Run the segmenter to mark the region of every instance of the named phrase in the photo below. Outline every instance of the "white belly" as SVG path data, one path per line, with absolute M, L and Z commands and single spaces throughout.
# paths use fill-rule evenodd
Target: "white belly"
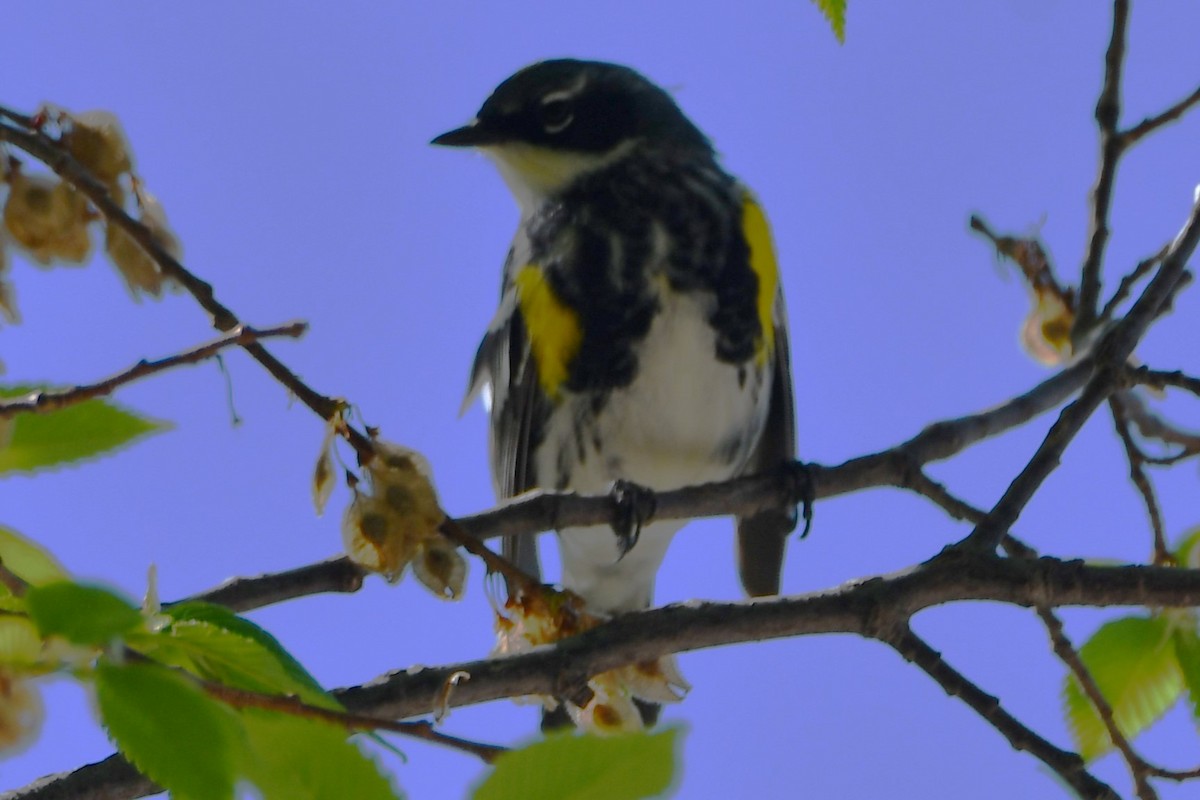
M 705 482 L 726 479 L 740 472 L 765 423 L 771 378 L 770 371 L 751 363 L 740 367 L 715 359 L 715 334 L 707 322 L 702 298 L 666 292 L 661 311 L 638 350 L 638 377 L 628 386 L 611 392 L 606 402 L 582 437 L 576 437 L 575 414 L 557 414 L 538 453 L 538 474 L 544 486 L 568 464 L 570 474 L 565 487 L 584 493 L 604 492 L 619 478 L 659 491 Z M 563 400 L 586 416 L 589 398 L 569 395 Z
M 639 375 L 629 386 L 612 392 L 591 426 L 576 436 L 574 414 L 557 414 L 538 452 L 537 472 L 544 486 L 553 484 L 552 476 L 567 476 L 562 488 L 590 494 L 607 492 L 618 478 L 659 491 L 734 477 L 741 471 L 765 423 L 772 374 L 752 363 L 740 367 L 715 360 L 715 334 L 707 322 L 704 298 L 665 291 L 660 312 L 638 351 Z M 646 607 L 651 600 L 655 575 L 673 535 L 684 523 L 674 521 L 649 524 L 634 548 L 620 560 L 615 535 L 604 527 L 560 531 L 564 585 L 583 596 L 597 610 L 624 611 Z M 588 398 L 567 396 L 563 402 L 577 404 L 581 412 L 590 402 Z

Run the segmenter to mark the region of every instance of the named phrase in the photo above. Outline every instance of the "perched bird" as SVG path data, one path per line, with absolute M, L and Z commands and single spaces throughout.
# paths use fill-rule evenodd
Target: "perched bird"
M 503 268 L 500 307 L 477 351 L 464 408 L 482 391 L 490 409 L 490 453 L 496 491 L 504 499 L 535 489 L 604 493 L 616 484 L 662 491 L 776 468 L 794 459 L 794 414 L 784 302 L 768 226 L 763 212 L 749 191 L 721 168 L 710 142 L 666 92 L 629 67 L 592 61 L 549 60 L 522 69 L 497 87 L 469 124 L 436 137 L 432 144 L 479 149 L 494 161 L 520 206 L 520 222 Z M 627 553 L 616 537 L 594 528 L 559 530 L 563 584 L 601 613 L 620 613 L 650 606 L 656 572 L 680 521 L 650 521 Z M 795 508 L 764 511 L 736 520 L 741 583 L 750 595 L 777 594 L 785 539 L 796 524 Z M 529 573 L 539 574 L 534 540 L 513 536 L 504 551 Z

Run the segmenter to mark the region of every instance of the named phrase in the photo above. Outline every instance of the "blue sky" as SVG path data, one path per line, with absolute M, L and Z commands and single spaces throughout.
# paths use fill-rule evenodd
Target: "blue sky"
M 455 417 L 475 346 L 490 317 L 517 208 L 482 157 L 427 147 L 428 138 L 468 120 L 495 83 L 541 57 L 574 56 L 626 62 L 674 91 L 682 107 L 714 140 L 728 167 L 756 190 L 773 221 L 791 317 L 801 457 L 829 465 L 901 442 L 932 421 L 983 409 L 1028 388 L 1048 374 L 1016 345 L 1027 303 L 1022 284 L 965 225 L 974 211 L 1005 232 L 1040 231 L 1062 275 L 1072 280 L 1081 258 L 1097 150 L 1092 114 L 1110 18 L 1106 3 L 1018 0 L 852 4 L 846 45 L 838 46 L 811 3 L 791 0 L 746 4 L 705 2 L 511 3 L 142 4 L 137 7 L 50 1 L 5 4 L 1 103 L 26 110 L 47 99 L 71 109 L 108 108 L 124 121 L 142 175 L 184 243 L 184 261 L 247 321 L 263 326 L 302 317 L 313 325 L 307 338 L 271 348 L 319 391 L 352 399 L 368 424 L 429 455 L 446 509 L 464 515 L 492 504 L 482 411 Z M 98 464 L 0 483 L 0 519 L 51 547 L 73 571 L 140 595 L 149 563 L 157 564 L 163 598 L 182 597 L 233 576 L 295 567 L 337 552 L 341 492 L 324 518 L 314 517 L 307 488 L 322 426 L 245 357 L 227 357 L 240 426 L 231 425 L 224 379 L 212 364 L 168 374 L 121 391 L 120 402 L 174 423 L 175 429 Z M 1013 752 L 999 735 L 884 647 L 849 637 L 811 637 L 684 655 L 680 666 L 696 689 L 666 717 L 688 726 L 680 797 L 1056 797 L 1060 791 L 1032 758 Z M 17 262 L 12 271 L 25 324 L 0 331 L 7 380 L 86 381 L 211 338 L 205 315 L 183 294 L 134 305 L 107 264 L 45 272 Z M 473 565 L 466 601 L 444 605 L 413 586 L 372 582 L 356 596 L 307 599 L 254 613 L 329 687 L 363 682 L 389 669 L 477 658 L 492 646 L 491 621 L 479 569 Z M 1143 560 L 1150 550 L 1144 515 L 1109 420 L 1097 415 L 1016 526 L 1023 539 L 1048 554 Z M 925 503 L 896 491 L 879 490 L 819 503 L 813 535 L 790 546 L 784 589 L 795 594 L 918 563 L 967 531 Z M 914 624 L 950 660 L 1046 737 L 1067 746 L 1058 697 L 1062 673 L 1034 616 L 1016 608 L 978 604 L 926 611 Z M 1117 181 L 1108 285 L 1179 230 L 1200 177 L 1200 114 L 1131 152 Z M 1164 0 L 1134 8 L 1125 96 L 1128 124 L 1189 93 L 1200 79 L 1200 5 Z M 105 756 L 112 751 L 73 684 L 50 682 L 43 742 L 0 766 L 0 789 Z M 728 520 L 693 524 L 676 538 L 659 582 L 658 601 L 738 597 Z M 1034 450 L 1050 421 L 1045 418 L 931 470 L 965 499 L 989 507 Z M 413 798 L 459 796 L 483 771 L 465 756 L 407 742 L 408 763 L 388 762 Z M 1193 288 L 1138 350 L 1152 366 L 1195 370 L 1199 294 Z M 536 729 L 536 710 L 503 703 L 453 712 L 447 731 L 508 744 Z M 1200 523 L 1194 466 L 1156 475 L 1171 535 Z M 1196 737 L 1179 709 L 1144 740 L 1147 754 L 1174 766 L 1193 766 Z M 1112 613 L 1067 611 L 1069 634 L 1081 641 Z M 1121 763 L 1110 755 L 1096 769 L 1122 792 L 1129 788 Z M 1171 400 L 1171 413 L 1195 420 L 1195 406 Z M 1180 798 L 1191 789 L 1164 785 L 1163 798 Z

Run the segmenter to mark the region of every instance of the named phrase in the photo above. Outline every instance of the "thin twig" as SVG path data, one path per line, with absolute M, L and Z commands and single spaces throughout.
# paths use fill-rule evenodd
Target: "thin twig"
M 1170 246 L 1169 242 L 1157 253 L 1139 262 L 1133 271 L 1122 278 L 1116 290 L 1103 309 L 1097 319 L 1097 325 L 1103 325 L 1112 319 L 1117 307 L 1128 298 L 1133 286 L 1150 272 L 1162 260 Z
M 1123 145 L 1127 147 L 1135 143 L 1148 134 L 1167 124 L 1176 120 L 1192 107 L 1200 102 L 1200 87 L 1190 94 L 1161 113 L 1145 119 L 1141 122 L 1121 133 Z
M 541 585 L 539 581 L 525 573 L 510 560 L 488 548 L 479 537 L 474 536 L 454 519 L 447 517 L 439 527 L 440 532 L 456 545 L 462 547 L 483 560 L 489 571 L 503 576 L 511 587 L 524 587 L 531 590 Z
M 1153 564 L 1171 564 L 1173 560 L 1166 542 L 1161 510 L 1153 487 L 1145 471 L 1146 457 L 1134 440 L 1130 426 L 1129 414 L 1124 399 L 1129 394 L 1125 392 L 1116 392 L 1108 399 L 1116 431 L 1123 444 L 1129 465 L 1129 476 L 1142 497 L 1152 527 L 1154 553 Z
M 1129 8 L 1128 0 L 1114 0 L 1111 38 L 1106 52 L 1103 84 L 1095 109 L 1095 118 L 1099 128 L 1100 148 L 1100 164 L 1096 181 L 1090 193 L 1090 217 L 1087 249 L 1082 263 L 1076 316 L 1071 338 L 1077 350 L 1081 348 L 1095 323 L 1101 286 L 1101 269 L 1109 233 L 1108 219 L 1119 160 L 1125 148 L 1125 143 L 1117 128 L 1120 116 L 1121 80 L 1126 44 L 1126 31 Z
M 917 469 L 912 471 L 903 487 L 908 489 L 926 498 L 944 510 L 952 517 L 958 520 L 972 522 L 979 522 L 987 513 L 973 507 L 950 493 L 944 485 L 932 479 L 923 470 Z
M 1054 651 L 1075 677 L 1085 695 L 1092 704 L 1101 720 L 1113 744 L 1122 755 L 1133 777 L 1138 797 L 1142 800 L 1157 800 L 1157 794 L 1147 779 L 1150 765 L 1135 751 L 1116 723 L 1112 707 L 1104 696 L 1091 673 L 1083 663 L 1079 654 L 1066 635 L 1062 623 L 1049 607 L 1040 605 L 1035 609 L 1042 620 L 1050 637 Z
M 1128 372 L 1130 384 L 1143 384 L 1160 389 L 1167 387 L 1179 388 L 1200 397 L 1200 378 L 1190 376 L 1180 371 L 1167 371 L 1153 370 L 1143 366 L 1141 367 L 1130 367 Z
M 79 191 L 103 214 L 109 225 L 115 225 L 129 235 L 150 257 L 164 274 L 178 282 L 211 317 L 213 326 L 221 332 L 231 331 L 242 324 L 238 317 L 228 308 L 218 301 L 211 285 L 194 275 L 162 247 L 155 235 L 140 222 L 132 218 L 111 196 L 108 188 L 72 157 L 59 143 L 37 130 L 22 130 L 0 123 L 0 139 L 36 158 Z M 316 392 L 258 342 L 251 342 L 241 346 L 297 398 L 323 419 L 329 420 L 339 413 L 345 402 Z M 345 438 L 363 460 L 369 460 L 374 450 L 368 436 L 348 425 L 342 429 Z
M 1041 484 L 1057 466 L 1064 450 L 1095 410 L 1120 383 L 1124 373 L 1125 363 L 1145 331 L 1157 316 L 1163 303 L 1172 296 L 1188 261 L 1200 240 L 1200 201 L 1194 205 L 1185 226 L 1174 241 L 1158 272 L 1126 315 L 1106 333 L 1094 347 L 1096 371 L 1079 397 L 1064 409 L 1033 456 L 989 513 L 988 519 L 975 528 L 968 540 L 973 545 L 993 551 Z
M 388 731 L 440 744 L 475 756 L 490 764 L 509 748 L 464 739 L 439 732 L 427 721 L 400 721 L 310 705 L 294 697 L 262 694 L 238 689 L 190 676 L 207 694 L 237 709 L 254 708 L 324 721 L 350 731 Z
M 1132 391 L 1122 391 L 1121 395 L 1130 421 L 1142 437 L 1161 442 L 1166 445 L 1176 445 L 1183 449 L 1184 455 L 1193 454 L 1200 449 L 1200 434 L 1183 430 L 1152 412 L 1142 397 Z M 1147 463 L 1154 460 L 1147 454 Z
M 340 593 L 353 593 L 361 589 L 366 572 L 346 556 L 338 556 L 327 560 L 280 572 L 247 577 L 232 578 L 214 588 L 186 598 L 182 602 L 197 600 L 221 604 L 238 613 L 300 597 L 327 592 Z
M 1200 778 L 1200 767 L 1183 770 L 1174 770 L 1155 766 L 1148 763 L 1147 768 L 1150 774 L 1157 777 L 1180 782 Z
M 1030 729 L 1006 711 L 997 698 L 987 693 L 948 664 L 941 654 L 919 637 L 905 624 L 883 632 L 877 638 L 894 649 L 899 655 L 925 672 L 950 696 L 961 700 L 1006 738 L 1014 749 L 1027 752 L 1040 760 L 1078 793 L 1080 797 L 1092 800 L 1121 800 L 1114 790 L 1087 771 L 1083 759 L 1075 753 L 1057 747 Z
M 198 363 L 214 356 L 227 347 L 242 346 L 268 338 L 279 337 L 299 338 L 307 331 L 307 323 L 295 322 L 287 325 L 264 329 L 257 329 L 242 325 L 237 327 L 226 336 L 184 352 L 152 361 L 143 360 L 119 373 L 96 383 L 76 386 L 70 389 L 37 391 L 24 396 L 0 400 L 0 420 L 29 412 L 40 413 L 54 411 L 89 399 L 109 395 L 120 387 L 141 378 L 179 366 Z

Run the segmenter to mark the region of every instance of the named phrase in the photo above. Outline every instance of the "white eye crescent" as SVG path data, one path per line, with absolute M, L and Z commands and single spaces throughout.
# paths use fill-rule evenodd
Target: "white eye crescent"
M 571 109 L 571 105 L 567 99 L 560 96 L 550 95 L 543 99 L 539 111 L 539 117 L 545 131 L 551 134 L 559 133 L 570 125 L 574 119 L 574 114 Z

